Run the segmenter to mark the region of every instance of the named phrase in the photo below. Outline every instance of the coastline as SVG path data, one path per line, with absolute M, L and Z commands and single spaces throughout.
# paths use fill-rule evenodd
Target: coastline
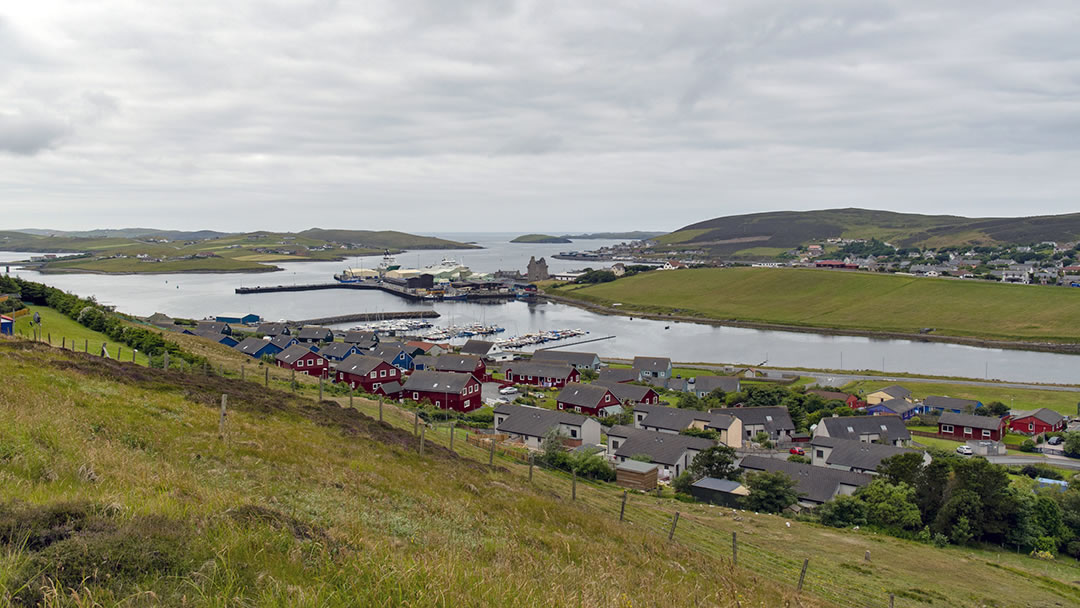
M 948 343 L 985 348 L 1032 351 L 1065 354 L 1080 355 L 1080 343 L 1031 342 L 972 337 L 883 331 L 873 330 L 815 327 L 752 321 L 742 321 L 735 319 L 718 319 L 696 316 L 631 311 L 544 292 L 541 297 L 556 302 L 573 306 L 598 314 L 643 318 L 654 320 L 665 320 L 752 329 L 845 336 L 929 342 Z

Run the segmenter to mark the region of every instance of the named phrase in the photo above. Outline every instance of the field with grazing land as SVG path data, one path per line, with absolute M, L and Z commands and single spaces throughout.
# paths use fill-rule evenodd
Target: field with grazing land
M 354 411 L 345 397 L 316 404 L 313 385 L 305 384 L 298 395 L 219 377 L 143 368 L 21 342 L 0 340 L 0 415 L 0 545 L 0 601 L 57 605 L 221 605 L 282 606 L 753 606 L 888 606 L 891 593 L 897 606 L 1065 606 L 1080 602 L 1080 569 L 1074 560 L 1041 561 L 1006 551 L 934 546 L 873 533 L 840 530 L 788 519 L 631 493 L 620 524 L 621 488 L 578 480 L 575 493 L 569 476 L 537 468 L 499 457 L 487 467 L 488 450 L 465 441 L 459 428 L 452 453 L 448 425 L 426 427 L 424 456 L 419 455 L 411 414 L 387 404 L 380 424 L 378 404 L 357 398 Z M 228 394 L 229 413 L 224 436 L 218 436 L 220 394 Z M 794 591 L 804 559 L 809 559 L 802 594 Z M 733 531 L 738 534 L 738 568 L 730 560 Z
M 743 321 L 824 329 L 844 329 L 913 334 L 930 327 L 935 335 L 941 335 L 1025 341 L 1072 342 L 1080 339 L 1080 289 L 1048 286 L 1016 285 L 878 274 L 801 269 L 743 268 L 696 269 L 645 273 L 607 283 L 550 290 L 554 294 L 604 306 L 621 303 L 619 311 L 682 315 L 718 320 Z
M 985 405 L 994 401 L 999 401 L 1014 410 L 1028 410 L 1046 407 L 1065 415 L 1076 416 L 1078 402 L 1080 402 L 1080 392 L 1073 392 L 1048 390 L 1021 389 L 1004 387 L 998 388 L 986 386 L 946 383 L 860 381 L 846 384 L 842 390 L 856 394 L 869 394 L 887 386 L 899 384 L 910 390 L 914 398 L 921 400 L 932 395 L 977 400 Z
M 16 319 L 14 326 L 15 331 L 29 337 L 33 335 L 32 322 L 34 312 L 39 313 L 42 322 L 40 340 L 45 341 L 51 340 L 53 345 L 61 346 L 81 352 L 85 351 L 98 356 L 101 352 L 102 344 L 107 344 L 110 357 L 116 357 L 118 344 L 109 339 L 105 334 L 89 329 L 51 308 L 45 306 L 27 305 L 31 312 Z M 119 344 L 122 349 L 121 355 L 124 361 L 131 361 L 133 349 Z M 135 362 L 141 365 L 146 365 L 148 360 L 144 353 L 135 353 Z

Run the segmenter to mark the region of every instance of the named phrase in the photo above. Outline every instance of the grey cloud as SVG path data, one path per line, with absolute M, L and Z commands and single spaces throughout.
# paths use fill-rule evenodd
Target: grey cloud
M 43 117 L 33 117 L 20 114 L 0 114 L 0 150 L 11 154 L 29 156 L 34 155 L 57 144 L 60 140 L 70 132 L 69 126 L 65 123 L 55 119 Z

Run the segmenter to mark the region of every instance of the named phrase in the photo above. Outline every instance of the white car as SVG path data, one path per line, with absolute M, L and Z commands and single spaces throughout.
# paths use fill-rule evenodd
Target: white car
M 499 393 L 503 395 L 512 395 L 518 393 L 518 389 L 513 386 L 507 386 L 499 389 Z
M 961 445 L 956 448 L 956 452 L 959 454 L 969 456 L 974 454 L 973 449 L 966 445 Z

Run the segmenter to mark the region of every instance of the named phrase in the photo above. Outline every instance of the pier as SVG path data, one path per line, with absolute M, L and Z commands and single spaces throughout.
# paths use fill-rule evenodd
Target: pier
M 357 313 L 318 318 L 289 321 L 289 325 L 329 325 L 354 322 L 372 322 L 385 320 L 440 318 L 441 314 L 433 310 L 419 310 L 417 311 L 366 313 Z
M 499 291 L 474 290 L 466 292 L 462 292 L 458 295 L 444 297 L 441 292 L 429 293 L 425 290 L 418 290 L 398 286 L 384 282 L 367 282 L 343 283 L 335 281 L 330 283 L 303 284 L 270 286 L 240 287 L 235 288 L 235 293 L 241 295 L 267 293 L 294 292 L 339 289 L 366 290 L 377 290 L 392 294 L 413 301 L 472 300 L 489 300 L 494 299 L 511 300 L 516 298 L 515 294 Z

